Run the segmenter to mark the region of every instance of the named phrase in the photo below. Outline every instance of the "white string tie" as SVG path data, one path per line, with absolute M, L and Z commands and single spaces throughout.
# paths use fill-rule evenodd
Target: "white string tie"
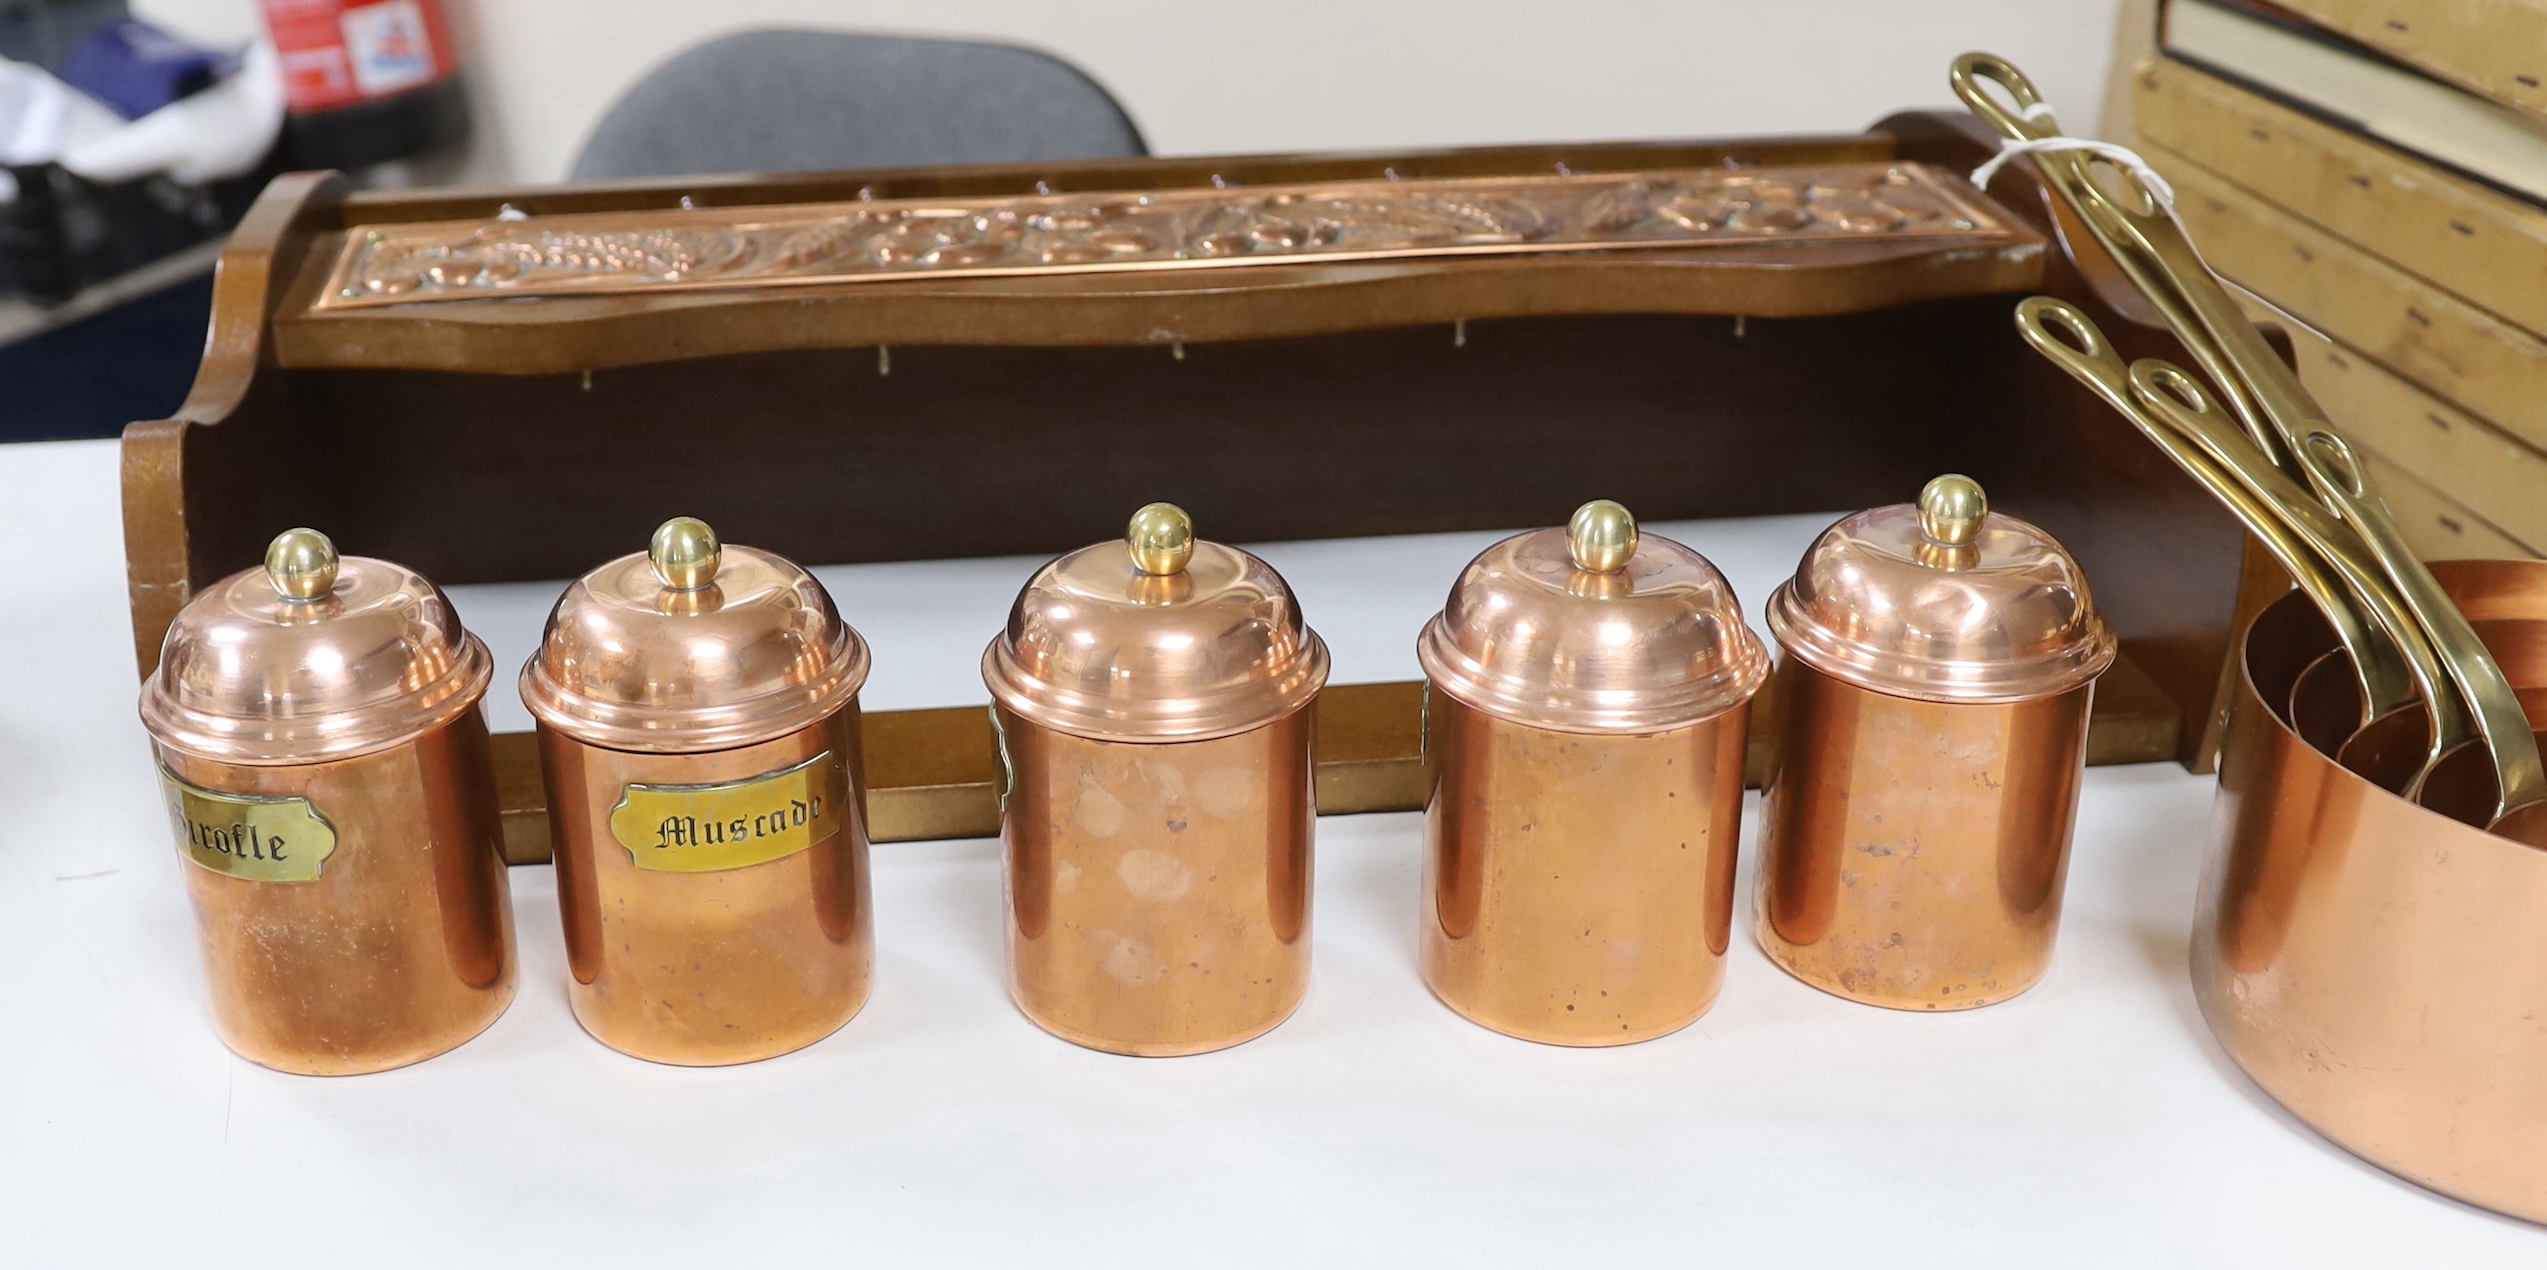
M 1999 170 L 2018 155 L 2057 152 L 2083 152 L 2095 154 L 2133 173 L 2167 214 L 2174 216 L 2175 194 L 2171 184 L 2129 146 L 2091 139 L 2055 135 L 2021 140 L 2005 139 L 1999 152 L 1971 173 L 1970 179 L 1977 188 L 1985 189 Z

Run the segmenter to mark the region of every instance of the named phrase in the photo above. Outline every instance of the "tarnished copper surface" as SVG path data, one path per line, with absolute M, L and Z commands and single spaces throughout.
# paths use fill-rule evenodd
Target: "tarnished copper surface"
M 1579 568 L 1571 556 L 1567 530 L 1552 527 L 1510 537 L 1479 555 L 1456 580 L 1442 612 L 1427 624 L 1418 640 L 1418 658 L 1436 688 L 1482 711 L 1536 727 L 1578 732 L 1639 733 L 1678 728 L 1747 700 L 1766 676 L 1769 660 L 1723 576 L 1699 554 L 1666 539 L 1644 534 L 1624 563 L 1609 573 Z
M 521 673 L 522 698 L 539 721 L 540 749 L 576 1017 L 597 1040 L 637 1057 L 681 1065 L 737 1064 L 793 1051 L 836 1031 L 863 1006 L 872 985 L 873 947 L 857 693 L 868 673 L 868 650 L 817 580 L 790 560 L 752 548 L 720 544 L 706 524 L 678 517 L 657 529 L 648 552 L 616 559 L 574 582 L 552 612 L 541 647 Z M 797 821 L 764 832 L 760 811 L 785 810 L 792 796 L 765 792 L 783 786 L 800 792 Z M 614 818 L 625 807 L 661 819 L 654 839 Z M 760 791 L 739 808 L 726 800 L 744 783 Z M 817 790 L 833 805 L 803 815 Z
M 1438 999 L 1493 1030 L 1544 1043 L 1593 1046 L 1643 1041 L 1689 1024 L 1713 1002 L 1722 981 L 1747 745 L 1748 703 L 1767 673 L 1767 657 L 1721 574 L 1703 556 L 1672 540 L 1640 532 L 1627 508 L 1604 499 L 1580 507 L 1566 527 L 1520 534 L 1491 546 L 1464 569 L 1417 644 L 1428 679 L 1426 859 L 1421 945 L 1424 975 Z
M 1120 740 L 1188 740 L 1227 735 L 1256 727 L 1309 701 L 1325 681 L 1330 659 L 1322 641 L 1306 624 L 1288 587 L 1271 568 L 1245 551 L 1208 541 L 1189 541 L 1190 555 L 1170 574 L 1150 574 L 1137 567 L 1128 543 L 1115 539 L 1079 550 L 1046 564 L 1031 577 L 1012 608 L 1007 630 L 984 651 L 983 674 L 993 698 L 1024 719 L 1079 735 Z
M 1906 1010 L 1957 1010 L 2001 1002 L 2034 986 L 2048 967 L 2055 944 L 2084 753 L 2093 682 L 2033 701 L 1985 705 L 1920 701 L 1866 690 L 1790 658 L 1776 675 L 1777 757 L 1764 790 L 1756 912 L 1756 935 L 1772 960 L 1807 984 L 1860 1002 Z
M 139 706 L 160 761 L 181 870 L 193 900 L 217 1026 L 226 1043 L 253 1062 L 302 1074 L 353 1074 L 406 1065 L 448 1050 L 484 1030 L 512 1000 L 515 975 L 499 806 L 481 701 L 492 674 L 489 655 L 429 580 L 387 561 L 339 556 L 325 535 L 303 527 L 276 537 L 264 568 L 235 575 L 204 591 L 176 616 Z
M 1772 631 L 1792 655 L 1823 672 L 1880 692 L 1938 701 L 2009 702 L 2049 696 L 2091 679 L 2112 662 L 2118 642 L 2095 609 L 2079 565 L 2046 534 L 2029 523 L 1993 511 L 1968 544 L 1936 544 L 1923 536 L 1918 508 L 1904 503 L 1857 513 L 1835 524 L 1809 549 L 1794 578 L 1773 594 L 1766 612 Z
M 349 238 L 314 308 L 323 310 L 430 301 L 518 296 L 681 291 L 938 278 L 1189 269 L 1295 261 L 1326 263 L 1413 257 L 1701 247 L 1769 242 L 2005 240 L 2017 232 L 1956 180 L 1916 163 L 1863 163 L 1812 167 L 1668 170 L 1646 173 L 1334 182 L 1313 185 L 983 198 L 875 200 L 823 205 L 578 214 L 454 226 L 451 222 L 372 226 Z
M 1769 957 L 1804 982 L 1856 1001 L 1905 1010 L 1961 1010 L 2005 1000 L 2039 981 L 2052 956 L 2096 678 L 2117 658 L 2116 638 L 2095 608 L 2078 562 L 2039 528 L 1988 510 L 1986 495 L 1970 478 L 1948 473 L 1929 482 L 1916 502 L 1851 515 L 1825 532 L 1771 601 L 1768 619 L 1783 649 L 1774 696 L 1774 758 L 1764 787 L 1756 930 Z
M 2320 1133 L 2385 1169 L 2468 1202 L 2536 1221 L 2547 1221 L 2547 961 L 2547 854 L 2463 824 L 2384 792 L 2302 741 L 2273 706 L 2333 638 L 2296 593 L 2259 615 L 2241 651 L 2237 696 L 2193 937 L 2193 984 L 2205 1018 L 2223 1047 L 2265 1091 Z M 2547 679 L 2547 563 L 2433 562 L 2431 571 L 2484 639 L 2539 724 Z
M 794 1051 L 832 1034 L 860 1010 L 871 992 L 874 954 L 866 823 L 860 801 L 851 797 L 837 832 L 811 848 L 749 867 L 690 873 L 641 869 L 610 830 L 611 813 L 631 784 L 704 785 L 762 776 L 823 755 L 848 769 L 841 781 L 854 791 L 862 780 L 855 701 L 820 724 L 759 744 L 699 754 L 644 754 L 585 745 L 543 724 L 540 732 L 570 973 L 567 991 L 576 1018 L 592 1036 L 619 1051 L 657 1062 L 693 1066 L 743 1063 Z
M 1315 702 L 1328 670 L 1326 648 L 1304 623 L 1289 587 L 1268 565 L 1239 550 L 1197 539 L 1186 512 L 1159 502 L 1132 515 L 1125 538 L 1082 549 L 1040 568 L 1020 592 L 1007 627 L 983 656 L 1002 768 L 1001 831 L 1007 848 L 1011 990 L 1022 1011 L 1049 1032 L 1090 1048 L 1144 1056 L 1191 1054 L 1238 1044 L 1279 1024 L 1297 1005 L 1307 986 L 1309 862 L 1315 812 L 1311 755 Z
M 186 606 L 167 634 L 158 670 L 144 685 L 139 711 L 155 737 L 203 758 L 239 765 L 289 764 L 353 757 L 423 735 L 470 711 L 492 679 L 492 659 L 482 643 L 464 630 L 445 598 L 429 580 L 394 563 L 361 557 L 332 558 L 329 587 L 306 598 L 287 597 L 267 568 L 244 570 L 209 587 Z
M 298 1074 L 341 1075 L 387 1070 L 441 1054 L 485 1030 L 509 1006 L 518 984 L 508 894 L 485 726 L 472 694 L 463 713 L 419 738 L 352 758 L 291 766 L 222 763 L 161 743 L 157 756 L 172 774 L 197 786 L 239 795 L 305 797 L 333 826 L 338 841 L 316 880 L 297 883 L 251 882 L 187 863 L 180 867 L 196 913 L 216 1029 L 233 1051 L 264 1066 Z
M 701 585 L 681 590 L 665 584 L 648 553 L 631 554 L 603 565 L 571 584 L 552 611 L 541 648 L 520 673 L 521 696 L 534 717 L 589 744 L 643 752 L 691 752 L 754 744 L 796 732 L 838 711 L 858 694 L 871 664 L 866 644 L 839 616 L 828 594 L 808 572 L 781 557 L 749 547 L 726 545 Z
M 1310 761 L 1313 713 L 1304 707 L 1249 731 L 1196 741 L 1156 743 L 1098 741 L 1040 726 L 997 706 L 1009 776 L 1002 825 L 1008 866 L 1006 935 L 1013 998 L 1032 1022 L 1059 1037 L 1090 1048 L 1138 1056 L 1185 1055 L 1226 1048 L 1271 1030 L 1297 1009 L 1309 982 L 1313 809 Z
M 1618 1045 L 1664 1036 L 1700 1018 L 1721 991 L 1730 929 L 1749 709 L 1744 700 L 1699 723 L 1648 734 L 1561 732 L 1511 722 L 1436 691 L 1426 718 L 1434 779 L 1426 808 L 1421 960 L 1426 983 L 1443 1003 L 1482 1026 L 1531 1041 L 1574 1046 Z

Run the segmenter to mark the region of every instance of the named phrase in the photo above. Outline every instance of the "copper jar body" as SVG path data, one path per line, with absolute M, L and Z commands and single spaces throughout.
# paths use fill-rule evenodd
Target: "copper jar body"
M 1904 1010 L 1957 1010 L 1992 1004 L 2024 992 L 2042 978 L 2053 955 L 2083 768 L 2092 682 L 2043 699 L 2001 704 L 1923 701 L 1871 691 L 1788 658 L 1773 679 L 1779 748 L 1763 792 L 1756 932 L 1763 950 L 1788 973 L 1824 991 L 1866 1003 Z
M 1299 1006 L 1308 985 L 1313 797 L 1314 701 L 1327 676 L 1328 655 L 1279 574 L 1246 551 L 1198 539 L 1184 511 L 1160 502 L 1135 513 L 1122 540 L 1099 543 L 1051 561 L 1030 577 L 982 662 L 997 734 L 1007 898 L 1005 931 L 1012 996 L 1024 1015 L 1050 1033 L 1093 1050 L 1145 1057 L 1184 1056 L 1233 1046 L 1272 1030 Z
M 1007 858 L 1006 940 L 1013 998 L 1035 1024 L 1075 1044 L 1112 1053 L 1151 1057 L 1196 1054 L 1236 1045 L 1273 1029 L 1298 1008 L 1309 982 L 1313 802 L 1311 709 L 1304 705 L 1270 723 L 1228 736 L 1173 742 L 1098 740 L 1044 727 L 997 706 L 1008 784 L 1002 836 Z
M 191 786 L 238 799 L 303 799 L 334 828 L 335 843 L 316 878 L 306 882 L 259 882 L 187 863 L 181 868 L 195 913 L 216 1029 L 229 1048 L 260 1065 L 300 1075 L 351 1075 L 401 1067 L 447 1052 L 489 1028 L 511 1003 L 519 982 L 497 802 L 484 721 L 476 706 L 418 739 L 330 763 L 254 767 L 195 757 L 163 743 L 155 747 L 164 771 Z
M 2260 613 L 2234 649 L 2239 672 L 2193 930 L 2191 977 L 2202 1015 L 2223 1049 L 2256 1084 L 2308 1126 L 2370 1162 L 2445 1195 L 2534 1222 L 2547 1216 L 2547 923 L 2547 854 L 2412 804 L 2358 776 L 2298 736 L 2283 708 L 2302 669 L 2334 646 L 2333 634 L 2296 592 Z M 2432 571 L 2520 690 L 2533 728 L 2547 721 L 2547 563 L 2467 560 L 2433 562 Z
M 1950 1011 L 1985 1006 L 2019 995 L 2042 979 L 2053 954 L 2081 783 L 2094 682 L 2118 654 L 2113 631 L 2097 612 L 2078 562 L 2037 526 L 1989 510 L 1980 485 L 1958 474 L 1931 480 L 1916 502 L 1861 511 L 1826 529 L 1766 608 L 1781 654 L 1772 692 L 1773 754 L 1763 794 L 1756 908 L 1756 937 L 1771 960 L 1804 983 L 1851 1000 L 1896 1010 Z
M 1720 994 L 1729 940 L 1749 709 L 1747 701 L 1690 726 L 1640 736 L 1560 732 L 1498 718 L 1436 691 L 1428 698 L 1427 745 L 1432 767 L 1426 807 L 1421 965 L 1429 989 L 1460 1015 L 1498 1032 L 1546 1044 L 1595 1046 L 1633 1043 L 1674 1032 L 1702 1016 Z
M 1620 1046 L 1685 1028 L 1712 1005 L 1721 988 L 1729 939 L 1750 702 L 1767 672 L 1767 657 L 1723 575 L 1697 551 L 1639 530 L 1625 506 L 1598 499 L 1579 508 L 1566 526 L 1525 532 L 1495 543 L 1468 564 L 1416 644 L 1425 671 L 1427 788 L 1420 962 L 1436 998 L 1473 1023 L 1528 1041 L 1575 1046 Z
M 859 1012 L 872 992 L 874 952 L 858 709 L 854 701 L 824 721 L 770 741 L 703 753 L 643 753 L 586 744 L 543 724 L 539 732 L 570 975 L 568 995 L 576 1019 L 593 1037 L 623 1053 L 661 1063 L 700 1066 L 749 1062 L 795 1051 L 831 1035 Z M 611 820 L 631 787 L 714 787 L 749 783 L 818 760 L 824 769 L 808 785 L 846 790 L 834 832 L 809 847 L 759 864 L 692 872 L 640 867 L 638 852 L 615 837 Z
M 795 1051 L 831 1035 L 858 1013 L 871 993 L 874 957 L 858 693 L 869 669 L 868 649 L 812 574 L 772 552 L 721 544 L 705 523 L 679 517 L 658 528 L 648 551 L 607 562 L 571 584 L 552 612 L 542 646 L 521 672 L 522 698 L 537 718 L 573 1010 L 586 1032 L 615 1050 L 650 1061 L 689 1066 L 737 1065 Z
M 206 968 L 216 1030 L 233 1051 L 267 1067 L 300 1074 L 346 1075 L 398 1068 L 448 1051 L 488 1028 L 513 1000 L 517 975 L 497 798 L 481 703 L 492 674 L 489 655 L 429 580 L 389 561 L 338 556 L 324 534 L 296 528 L 273 540 L 264 569 L 241 572 L 204 589 L 176 617 L 141 696 L 140 715 L 152 738 Z

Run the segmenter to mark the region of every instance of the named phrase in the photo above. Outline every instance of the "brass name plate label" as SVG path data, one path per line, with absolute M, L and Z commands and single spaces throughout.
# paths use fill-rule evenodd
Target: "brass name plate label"
M 846 793 L 846 768 L 829 751 L 796 766 L 739 781 L 709 785 L 627 785 L 609 820 L 614 838 L 631 853 L 637 867 L 655 871 L 697 873 L 743 868 L 789 857 L 830 838 L 838 829 Z
M 174 828 L 184 856 L 200 867 L 231 877 L 257 882 L 304 883 L 316 881 L 337 845 L 336 831 L 306 798 L 245 796 L 216 793 L 190 784 L 163 768 L 161 772 Z

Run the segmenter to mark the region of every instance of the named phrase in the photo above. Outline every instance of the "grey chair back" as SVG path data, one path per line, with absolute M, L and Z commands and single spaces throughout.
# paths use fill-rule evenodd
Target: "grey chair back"
M 1148 153 L 1136 126 L 1107 92 L 1084 73 L 1053 56 L 1008 45 L 802 30 L 762 30 L 722 37 L 685 51 L 639 80 L 604 116 L 573 165 L 571 180 L 1140 156 Z

